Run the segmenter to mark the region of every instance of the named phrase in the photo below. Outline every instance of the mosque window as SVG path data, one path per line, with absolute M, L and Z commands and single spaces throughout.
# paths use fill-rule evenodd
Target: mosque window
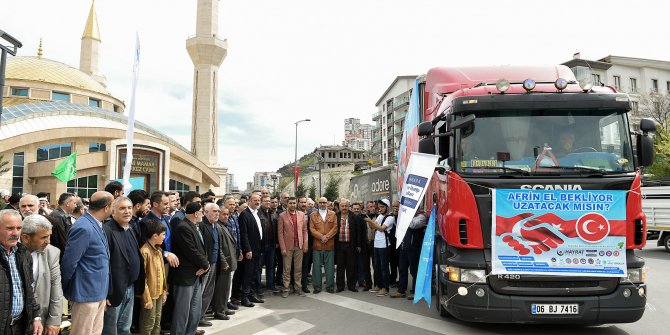
M 76 194 L 80 197 L 85 198 L 90 198 L 98 189 L 97 175 L 82 177 L 71 180 L 67 183 L 67 192 Z
M 38 147 L 37 150 L 37 161 L 42 161 L 56 159 L 68 156 L 72 153 L 72 143 L 63 143 L 59 144 L 56 144 Z
M 99 152 L 103 152 L 106 151 L 106 144 L 104 143 L 89 143 L 89 153 Z
M 12 88 L 11 95 L 14 96 L 19 96 L 28 97 L 29 95 L 29 89 L 27 88 Z
M 55 101 L 63 101 L 70 102 L 70 94 L 66 93 L 56 92 L 52 92 L 52 100 Z
M 24 152 L 16 152 L 13 156 L 13 161 L 12 168 L 13 166 L 12 177 L 12 194 L 23 193 L 24 169 Z
M 172 191 L 180 192 L 180 194 L 184 194 L 186 192 L 190 191 L 190 186 L 177 180 L 171 179 L 169 181 L 169 189 Z
M 99 108 L 101 107 L 101 103 L 100 100 L 89 98 L 89 106 L 93 107 L 97 107 Z

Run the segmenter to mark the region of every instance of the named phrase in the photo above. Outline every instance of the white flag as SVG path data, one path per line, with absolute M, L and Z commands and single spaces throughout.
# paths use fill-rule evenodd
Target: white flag
M 129 180 L 133 157 L 133 147 L 135 112 L 136 92 L 139 74 L 140 48 L 139 34 L 136 34 L 136 43 L 134 56 L 133 77 L 131 99 L 128 117 L 127 133 L 126 136 L 127 146 L 126 159 L 123 172 L 123 177 L 124 193 L 127 194 L 131 190 L 132 186 Z
M 411 221 L 413 218 L 421 202 L 434 171 L 439 156 L 414 152 L 412 151 L 409 162 L 405 171 L 403 187 L 400 196 L 400 205 L 397 222 L 396 235 L 397 240 L 396 245 L 396 249 L 401 244 Z

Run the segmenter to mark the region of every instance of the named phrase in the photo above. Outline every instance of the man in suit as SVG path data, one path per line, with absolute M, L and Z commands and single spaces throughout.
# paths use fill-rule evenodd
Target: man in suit
M 213 324 L 209 321 L 205 320 L 205 314 L 214 296 L 214 292 L 216 284 L 217 275 L 220 268 L 228 265 L 221 253 L 221 243 L 223 238 L 221 228 L 217 224 L 220 211 L 219 206 L 212 202 L 207 202 L 204 207 L 204 216 L 200 225 L 202 235 L 207 256 L 209 263 L 210 270 L 203 275 L 203 291 L 201 315 L 199 326 L 207 327 Z
M 111 219 L 102 226 L 108 241 L 110 253 L 110 287 L 107 297 L 107 308 L 104 315 L 103 335 L 130 335 L 130 331 L 133 312 L 133 305 L 135 293 L 134 286 L 139 277 L 143 266 L 138 244 L 136 237 L 129 225 L 132 218 L 132 203 L 130 199 L 124 196 L 119 196 L 114 201 Z
M 58 207 L 51 212 L 50 216 L 55 219 L 54 230 L 56 236 L 52 236 L 52 240 L 51 244 L 62 251 L 64 249 L 66 241 L 65 237 L 71 226 L 71 222 L 70 218 L 77 204 L 77 198 L 74 194 L 65 192 L 60 195 L 58 201 Z
M 302 212 L 296 210 L 297 204 L 295 196 L 288 198 L 288 209 L 280 214 L 277 226 L 278 234 L 278 241 L 283 259 L 283 286 L 282 297 L 287 299 L 289 292 L 289 288 L 291 269 L 293 266 L 293 274 L 296 287 L 295 288 L 295 293 L 301 296 L 305 296 L 301 286 L 302 266 L 303 254 L 307 252 L 308 235 L 306 217 Z
M 204 334 L 204 331 L 196 332 L 200 317 L 202 305 L 202 275 L 208 271 L 210 264 L 207 258 L 202 236 L 199 225 L 202 221 L 203 215 L 202 206 L 197 202 L 190 202 L 185 209 L 185 218 L 175 228 L 173 250 L 180 261 L 179 266 L 171 270 L 168 280 L 169 284 L 173 285 L 173 292 L 175 304 L 172 316 L 171 335 L 177 335 Z
M 44 217 L 40 215 L 30 215 L 23 220 L 23 226 L 21 232 L 21 243 L 26 246 L 32 257 L 33 261 L 34 286 L 35 298 L 40 307 L 40 311 L 39 315 L 44 323 L 44 335 L 58 335 L 60 331 L 63 294 L 61 284 L 60 266 L 59 262 L 60 254 L 60 250 L 49 244 L 52 230 L 52 224 Z
M 107 238 L 102 228 L 102 222 L 111 215 L 113 196 L 105 191 L 100 191 L 93 194 L 90 199 L 89 210 L 77 220 L 68 233 L 68 242 L 65 248 L 61 264 L 62 283 L 64 295 L 72 304 L 71 314 L 72 318 L 71 335 L 84 335 L 101 334 L 103 325 L 105 302 L 109 288 L 109 250 Z
M 359 215 L 355 215 L 349 211 L 349 205 L 350 203 L 348 199 L 340 199 L 339 204 L 340 211 L 337 214 L 337 233 L 335 237 L 335 253 L 337 268 L 336 283 L 338 292 L 343 291 L 345 286 L 345 270 L 346 272 L 346 283 L 349 290 L 353 292 L 357 292 L 356 285 L 356 275 L 355 271 L 356 259 L 361 250 L 362 244 L 359 234 L 359 228 L 361 224 L 361 220 Z
M 230 211 L 223 203 L 220 207 L 219 217 L 217 221 L 217 225 L 221 232 L 221 246 L 222 266 L 218 271 L 214 292 L 213 306 L 214 318 L 221 320 L 228 320 L 230 315 L 235 315 L 234 311 L 230 310 L 228 303 L 230 296 L 233 273 L 236 271 L 238 259 L 236 242 L 235 238 L 227 227 L 229 223 Z
M 262 239 L 263 232 L 260 219 L 258 212 L 260 204 L 260 194 L 252 194 L 248 202 L 248 206 L 245 210 L 241 212 L 238 219 L 240 228 L 241 249 L 244 256 L 243 264 L 244 276 L 242 282 L 242 286 L 243 294 L 241 304 L 246 307 L 253 307 L 255 303 L 264 303 L 264 300 L 256 297 L 251 287 L 254 281 L 254 276 L 260 260 L 261 251 L 263 250 Z
M 309 217 L 309 225 L 310 233 L 313 238 L 313 255 L 312 259 L 313 263 L 312 276 L 313 280 L 312 283 L 315 294 L 320 292 L 322 287 L 321 266 L 324 266 L 326 277 L 326 291 L 330 293 L 335 293 L 334 286 L 334 273 L 335 245 L 334 238 L 337 232 L 336 212 L 327 209 L 328 201 L 324 196 L 318 199 L 318 211 L 313 211 Z
M 19 242 L 22 226 L 21 216 L 17 211 L 9 209 L 0 210 L 0 289 L 0 334 L 42 334 L 42 322 L 39 313 L 40 306 L 36 303 L 32 285 L 33 279 L 32 259 L 26 247 Z

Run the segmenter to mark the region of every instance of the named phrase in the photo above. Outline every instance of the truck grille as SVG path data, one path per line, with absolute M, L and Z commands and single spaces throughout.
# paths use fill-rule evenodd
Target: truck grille
M 572 296 L 603 295 L 613 292 L 617 287 L 619 278 L 573 277 L 562 277 L 558 278 L 554 276 L 521 275 L 520 279 L 514 280 L 498 278 L 500 277 L 493 275 L 488 278 L 492 289 L 497 293 L 504 294 L 527 296 Z

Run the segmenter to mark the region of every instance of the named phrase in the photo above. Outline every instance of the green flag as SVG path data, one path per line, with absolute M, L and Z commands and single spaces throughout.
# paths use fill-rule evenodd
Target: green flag
M 62 182 L 66 183 L 76 177 L 76 152 L 74 152 L 64 160 L 53 170 L 51 174 Z

